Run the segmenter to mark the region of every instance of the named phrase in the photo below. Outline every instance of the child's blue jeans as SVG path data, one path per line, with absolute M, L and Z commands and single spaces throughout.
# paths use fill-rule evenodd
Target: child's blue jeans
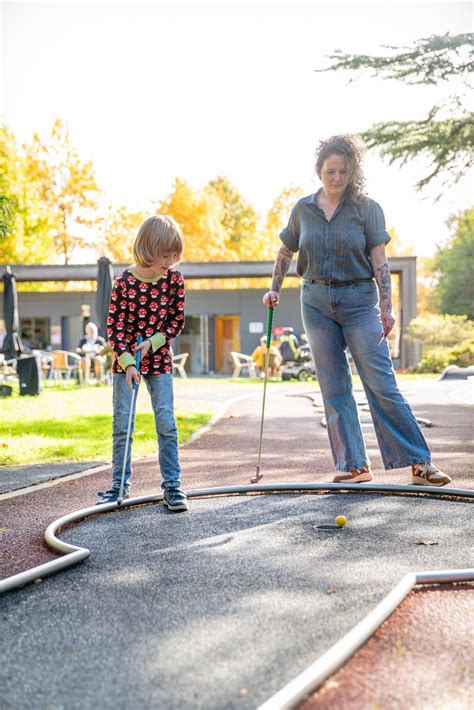
M 181 484 L 181 471 L 178 452 L 178 435 L 174 412 L 173 391 L 173 374 L 166 374 L 144 376 L 140 379 L 145 381 L 151 400 L 154 415 L 159 448 L 158 457 L 162 480 L 161 487 L 166 488 L 178 488 Z M 128 422 L 132 396 L 126 381 L 126 373 L 113 373 L 113 433 L 112 488 L 118 489 L 120 485 L 125 447 Z M 135 412 L 133 412 L 132 425 L 132 431 L 125 470 L 124 487 L 126 493 L 130 488 L 130 481 L 132 473 L 131 456 L 131 446 L 133 439 Z
M 409 405 L 399 391 L 386 339 L 379 343 L 382 327 L 378 302 L 378 291 L 375 283 L 360 283 L 337 287 L 313 283 L 304 280 L 301 292 L 302 318 L 311 348 L 324 403 L 329 438 L 336 469 L 345 471 L 359 469 L 370 463 L 365 446 L 357 406 L 353 395 L 352 378 L 346 350 L 350 351 L 362 381 L 370 409 L 383 463 L 386 469 L 399 468 L 431 460 L 430 451 Z

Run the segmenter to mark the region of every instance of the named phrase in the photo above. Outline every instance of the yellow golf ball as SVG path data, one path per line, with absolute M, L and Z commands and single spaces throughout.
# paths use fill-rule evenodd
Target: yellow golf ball
M 337 526 L 343 527 L 345 526 L 347 522 L 347 518 L 343 515 L 339 515 L 335 518 L 335 522 Z

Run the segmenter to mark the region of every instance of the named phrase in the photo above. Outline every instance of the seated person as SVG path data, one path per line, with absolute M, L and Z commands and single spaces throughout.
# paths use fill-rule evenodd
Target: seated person
M 92 322 L 88 322 L 85 328 L 85 335 L 80 341 L 76 350 L 81 356 L 81 367 L 84 377 L 85 382 L 88 383 L 90 371 L 92 366 L 97 381 L 103 380 L 104 362 L 104 358 L 99 354 L 103 349 L 106 344 L 104 338 L 98 335 L 98 331 L 97 326 Z
M 269 349 L 269 358 L 267 375 L 271 377 L 275 377 L 279 376 L 281 364 L 281 357 L 278 348 L 271 345 Z M 252 358 L 255 362 L 259 374 L 264 373 L 265 365 L 265 360 L 267 351 L 266 342 L 266 338 L 264 335 L 260 340 L 260 345 L 252 352 Z
M 281 357 L 283 363 L 288 362 L 297 361 L 299 356 L 299 342 L 292 327 L 285 327 L 280 338 L 279 349 Z

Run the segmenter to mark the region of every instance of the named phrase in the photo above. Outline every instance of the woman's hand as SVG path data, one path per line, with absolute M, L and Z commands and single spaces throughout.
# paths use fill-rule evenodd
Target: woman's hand
M 279 296 L 277 292 L 273 290 L 269 290 L 263 297 L 263 302 L 265 306 L 270 307 L 275 307 L 279 305 Z
M 126 382 L 131 392 L 133 391 L 133 382 L 138 386 L 140 382 L 140 375 L 137 369 L 134 365 L 127 366 L 126 375 Z
M 141 343 L 141 344 L 137 345 L 135 349 L 135 354 L 137 351 L 141 351 L 141 357 L 144 358 L 148 353 L 151 347 L 151 342 L 148 338 Z
M 395 318 L 392 312 L 388 311 L 381 311 L 381 318 L 384 331 L 384 337 L 387 337 L 392 330 L 395 324 Z

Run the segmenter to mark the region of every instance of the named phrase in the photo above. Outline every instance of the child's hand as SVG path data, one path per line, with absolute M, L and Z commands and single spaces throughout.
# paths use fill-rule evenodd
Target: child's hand
M 135 354 L 137 351 L 141 351 L 141 357 L 143 358 L 147 355 L 150 350 L 151 346 L 151 342 L 148 338 L 141 343 L 141 344 L 137 345 L 135 349 Z
M 131 365 L 127 367 L 126 374 L 126 382 L 131 392 L 133 391 L 133 383 L 135 382 L 138 387 L 140 380 L 140 375 L 137 370 L 135 366 Z

